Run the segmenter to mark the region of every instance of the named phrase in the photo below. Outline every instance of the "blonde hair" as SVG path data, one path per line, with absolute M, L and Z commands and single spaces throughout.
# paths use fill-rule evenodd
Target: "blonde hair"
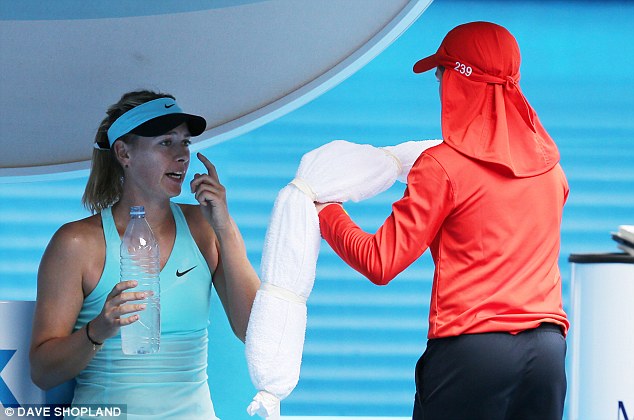
M 126 92 L 117 103 L 110 106 L 107 111 L 107 115 L 99 126 L 93 142 L 101 148 L 94 148 L 92 155 L 91 168 L 87 184 L 82 199 L 83 206 L 93 213 L 97 213 L 117 202 L 122 194 L 124 173 L 111 145 L 106 149 L 108 142 L 107 131 L 117 118 L 134 107 L 149 101 L 165 97 L 175 99 L 172 95 L 145 90 Z M 129 133 L 118 140 L 127 142 L 133 135 Z

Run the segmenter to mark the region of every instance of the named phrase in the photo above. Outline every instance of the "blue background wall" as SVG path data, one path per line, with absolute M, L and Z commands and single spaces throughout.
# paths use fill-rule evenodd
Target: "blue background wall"
M 634 5 L 628 2 L 554 1 L 513 2 L 493 1 L 436 1 L 402 37 L 363 69 L 313 102 L 256 130 L 203 151 L 216 165 L 227 190 L 230 209 L 243 232 L 252 264 L 259 268 L 264 235 L 275 196 L 293 177 L 300 158 L 306 152 L 336 138 L 381 146 L 440 136 L 438 86 L 432 73 L 415 76 L 410 68 L 417 59 L 434 52 L 446 32 L 458 24 L 475 20 L 489 20 L 506 26 L 517 38 L 523 55 L 521 87 L 559 146 L 572 191 L 564 214 L 560 262 L 563 274 L 565 307 L 569 311 L 570 268 L 566 258 L 572 253 L 609 252 L 617 251 L 609 233 L 621 224 L 634 224 L 634 46 Z M 301 379 L 294 393 L 283 403 L 283 415 L 345 415 L 410 416 L 414 390 L 413 367 L 425 347 L 426 322 L 433 267 L 428 253 L 385 288 L 376 287 L 343 264 L 324 242 L 318 266 L 315 288 L 308 303 L 309 317 Z M 87 178 L 0 184 L 0 299 L 34 300 L 38 262 L 51 236 L 61 224 L 89 215 L 79 203 Z M 255 391 L 251 386 L 244 360 L 244 345 L 232 336 L 216 297 L 210 325 L 210 384 L 218 414 L 225 419 L 249 418 L 244 411 Z M 369 231 L 376 229 L 390 212 L 390 203 L 400 197 L 404 185 L 398 184 L 379 197 L 347 207 L 353 218 Z M 203 167 L 193 163 L 189 178 Z M 177 201 L 194 202 L 186 192 Z M 91 147 L 92 139 L 86 139 L 86 147 Z

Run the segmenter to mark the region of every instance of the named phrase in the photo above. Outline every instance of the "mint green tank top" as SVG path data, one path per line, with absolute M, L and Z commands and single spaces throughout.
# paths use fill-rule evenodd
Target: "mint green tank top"
M 120 334 L 106 340 L 101 350 L 97 352 L 86 368 L 77 376 L 73 405 L 98 404 L 126 404 L 127 420 L 187 419 L 216 419 L 207 381 L 208 331 L 212 277 L 206 261 L 195 243 L 179 205 L 171 203 L 171 208 L 176 224 L 176 236 L 171 255 L 160 273 L 161 297 L 161 337 L 160 350 L 157 354 L 128 356 L 122 354 Z M 85 299 L 74 329 L 79 329 L 101 312 L 107 296 L 120 278 L 119 264 L 121 240 L 112 217 L 111 207 L 101 212 L 106 248 L 106 255 L 103 273 L 96 287 Z

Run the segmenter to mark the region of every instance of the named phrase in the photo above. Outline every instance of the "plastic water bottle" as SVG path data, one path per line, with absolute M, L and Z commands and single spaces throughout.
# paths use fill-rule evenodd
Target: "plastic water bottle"
M 146 308 L 138 313 L 139 319 L 131 324 L 121 327 L 122 350 L 124 354 L 130 355 L 155 353 L 159 351 L 160 341 L 160 286 L 159 277 L 160 269 L 159 246 L 145 218 L 145 211 L 143 206 L 132 206 L 130 210 L 130 220 L 123 237 L 120 250 L 120 281 L 135 280 L 139 283 L 136 288 L 126 290 L 129 292 L 141 291 L 150 293 L 146 299 L 131 303 L 146 303 Z

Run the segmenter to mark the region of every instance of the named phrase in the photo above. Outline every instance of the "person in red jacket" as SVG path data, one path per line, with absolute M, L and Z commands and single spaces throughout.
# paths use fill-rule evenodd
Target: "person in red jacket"
M 423 152 L 410 171 L 404 196 L 392 205 L 392 212 L 375 234 L 363 232 L 337 203 L 316 203 L 322 236 L 345 262 L 378 285 L 385 285 L 430 248 L 435 267 L 430 306 L 427 348 L 417 364 L 413 419 L 489 419 L 562 419 L 566 391 L 565 358 L 568 321 L 562 306 L 561 278 L 558 264 L 562 211 L 570 189 L 559 161 L 559 151 L 520 89 L 519 83 L 520 51 L 514 36 L 502 26 L 486 22 L 474 22 L 457 26 L 447 34 L 436 53 L 415 63 L 413 72 L 420 73 L 435 69 L 440 84 L 442 143 Z

